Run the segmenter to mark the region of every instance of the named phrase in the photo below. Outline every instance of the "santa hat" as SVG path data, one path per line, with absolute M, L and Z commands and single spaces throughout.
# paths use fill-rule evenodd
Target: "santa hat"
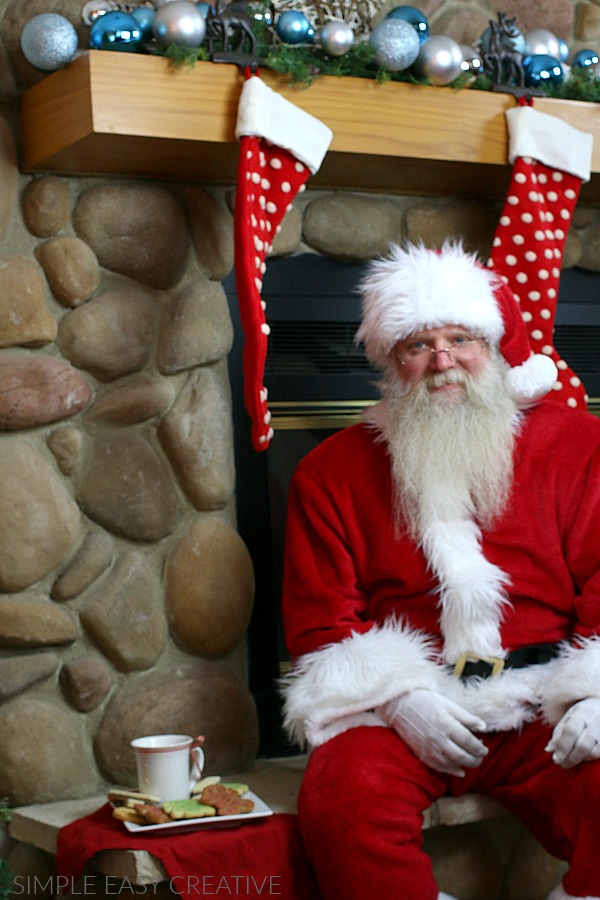
M 547 355 L 533 354 L 518 304 L 511 289 L 495 274 L 481 265 L 474 254 L 467 253 L 459 243 L 446 242 L 438 252 L 421 245 L 391 246 L 389 256 L 371 262 L 360 286 L 363 302 L 362 322 L 355 339 L 363 342 L 368 359 L 377 368 L 383 369 L 389 364 L 389 355 L 396 343 L 422 330 L 447 325 L 461 325 L 499 350 L 509 368 L 508 383 L 512 395 L 517 402 L 528 403 L 540 399 L 552 388 L 557 376 L 556 365 Z

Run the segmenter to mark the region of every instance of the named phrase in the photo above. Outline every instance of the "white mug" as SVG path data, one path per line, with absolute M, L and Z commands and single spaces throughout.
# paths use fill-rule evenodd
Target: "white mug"
M 163 734 L 136 738 L 129 743 L 134 750 L 139 792 L 158 796 L 161 801 L 188 799 L 196 781 L 201 777 L 204 764 L 204 755 L 201 745 L 204 738 L 178 734 Z

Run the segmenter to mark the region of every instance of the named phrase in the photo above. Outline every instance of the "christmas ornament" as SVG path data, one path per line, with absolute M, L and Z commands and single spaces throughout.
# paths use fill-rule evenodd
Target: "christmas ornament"
M 313 28 L 303 12 L 296 10 L 284 10 L 277 18 L 275 25 L 275 31 L 279 38 L 285 43 L 290 44 L 294 44 L 312 41 L 315 33 Z
M 582 49 L 575 53 L 571 62 L 572 68 L 585 68 L 596 65 L 600 60 L 598 53 L 594 50 L 586 49 Z
M 421 44 L 417 33 L 411 24 L 400 18 L 386 18 L 377 25 L 370 34 L 369 41 L 375 52 L 375 59 L 377 64 L 391 71 L 401 71 L 411 66 L 419 55 Z
M 156 13 L 153 24 L 153 33 L 157 42 L 163 46 L 175 45 L 181 47 L 195 48 L 200 46 L 206 34 L 206 20 L 196 6 L 188 0 L 171 0 L 159 8 Z
M 91 27 L 89 35 L 89 44 L 92 49 L 121 51 L 126 52 L 136 52 L 142 49 L 144 43 L 140 26 L 131 15 L 117 10 L 112 10 L 97 18 Z
M 144 6 L 135 8 L 131 12 L 131 14 L 138 24 L 142 33 L 142 37 L 145 42 L 152 40 L 153 36 L 153 24 L 156 13 L 157 12 L 153 9 Z
M 511 181 L 494 239 L 489 265 L 510 287 L 518 300 L 533 351 L 550 357 L 558 368 L 558 379 L 547 399 L 565 403 L 571 407 L 586 408 L 585 390 L 579 378 L 560 357 L 553 345 L 553 333 L 564 244 L 582 183 L 590 178 L 592 147 L 592 136 L 577 130 L 562 120 L 521 104 L 505 113 L 509 132 L 510 161 L 513 165 Z
M 417 75 L 427 79 L 434 85 L 440 86 L 449 84 L 460 74 L 463 60 L 463 56 L 459 44 L 450 37 L 438 35 L 429 38 L 422 43 L 419 55 L 414 65 L 414 70 Z
M 568 44 L 563 39 L 559 39 L 559 54 L 558 58 L 562 63 L 566 63 L 569 57 L 570 51 Z
M 522 62 L 525 75 L 525 86 L 532 87 L 549 84 L 556 85 L 562 84 L 564 79 L 562 64 L 554 57 L 544 54 L 524 56 Z
M 459 44 L 463 59 L 461 66 L 461 71 L 477 76 L 483 74 L 484 69 L 481 54 L 476 51 L 472 46 Z
M 387 14 L 386 19 L 398 19 L 408 22 L 415 30 L 421 43 L 429 37 L 429 24 L 427 19 L 421 11 L 413 6 L 403 5 L 394 8 Z
M 525 37 L 527 47 L 526 54 L 531 56 L 536 55 L 545 55 L 550 56 L 556 59 L 560 59 L 561 50 L 559 38 L 549 30 L 541 28 L 537 28 L 526 32 Z
M 82 10 L 81 16 L 83 23 L 87 26 L 91 26 L 96 19 L 100 16 L 114 8 L 110 0 L 91 0 L 85 4 Z
M 354 33 L 352 27 L 340 20 L 334 20 L 326 24 L 319 33 L 319 40 L 322 46 L 329 55 L 337 57 L 343 55 L 349 51 L 354 42 Z
M 245 16 L 250 15 L 256 22 L 268 27 L 273 26 L 273 10 L 272 6 L 258 0 L 255 2 L 247 2 L 247 0 L 231 0 L 228 4 L 228 9 L 234 12 Z
M 77 50 L 78 44 L 78 38 L 75 28 L 69 20 L 63 16 L 52 13 L 43 13 L 33 17 L 27 22 L 22 31 L 20 41 L 22 51 L 27 60 L 37 69 L 46 72 L 52 72 L 62 67 L 72 60 Z
M 273 435 L 263 379 L 269 329 L 266 319 L 265 305 L 260 297 L 267 256 L 281 222 L 297 193 L 302 190 L 309 175 L 317 172 L 331 142 L 332 132 L 327 126 L 271 89 L 257 76 L 251 76 L 245 81 L 240 97 L 235 134 L 240 142 L 238 173 L 234 217 L 235 271 L 240 316 L 244 335 L 243 357 L 245 406 L 252 420 L 252 444 L 257 451 L 266 449 Z
M 208 13 L 211 8 L 210 4 L 206 2 L 200 2 L 195 4 L 196 6 L 206 20 L 206 18 Z

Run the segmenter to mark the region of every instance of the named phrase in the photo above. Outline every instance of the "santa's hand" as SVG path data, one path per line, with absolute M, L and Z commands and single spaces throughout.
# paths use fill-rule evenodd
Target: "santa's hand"
M 477 767 L 488 752 L 486 745 L 474 735 L 473 731 L 485 731 L 486 723 L 440 693 L 423 689 L 414 689 L 377 708 L 376 712 L 405 742 L 420 760 L 436 771 L 463 777 L 465 773 L 464 769 Z
M 587 698 L 572 705 L 562 717 L 554 729 L 552 737 L 545 749 L 552 754 L 553 761 L 558 765 L 564 768 L 571 768 L 584 761 L 600 759 L 600 698 Z

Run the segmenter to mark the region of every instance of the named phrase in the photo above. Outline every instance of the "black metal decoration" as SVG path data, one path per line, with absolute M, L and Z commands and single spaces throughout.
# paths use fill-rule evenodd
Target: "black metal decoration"
M 250 11 L 246 12 L 240 2 L 236 2 L 235 7 L 231 8 L 226 0 L 216 0 L 215 4 L 209 8 L 206 18 L 206 43 L 212 62 L 232 63 L 255 72 L 263 62 L 256 56 L 257 44 L 257 39 L 253 29 L 254 17 Z
M 544 96 L 544 91 L 525 86 L 525 75 L 522 63 L 522 54 L 516 50 L 515 43 L 520 34 L 516 24 L 518 17 L 510 17 L 506 14 L 499 12 L 497 21 L 490 20 L 490 33 L 486 48 L 482 54 L 484 71 L 493 81 L 492 90 L 510 93 L 516 96 Z

